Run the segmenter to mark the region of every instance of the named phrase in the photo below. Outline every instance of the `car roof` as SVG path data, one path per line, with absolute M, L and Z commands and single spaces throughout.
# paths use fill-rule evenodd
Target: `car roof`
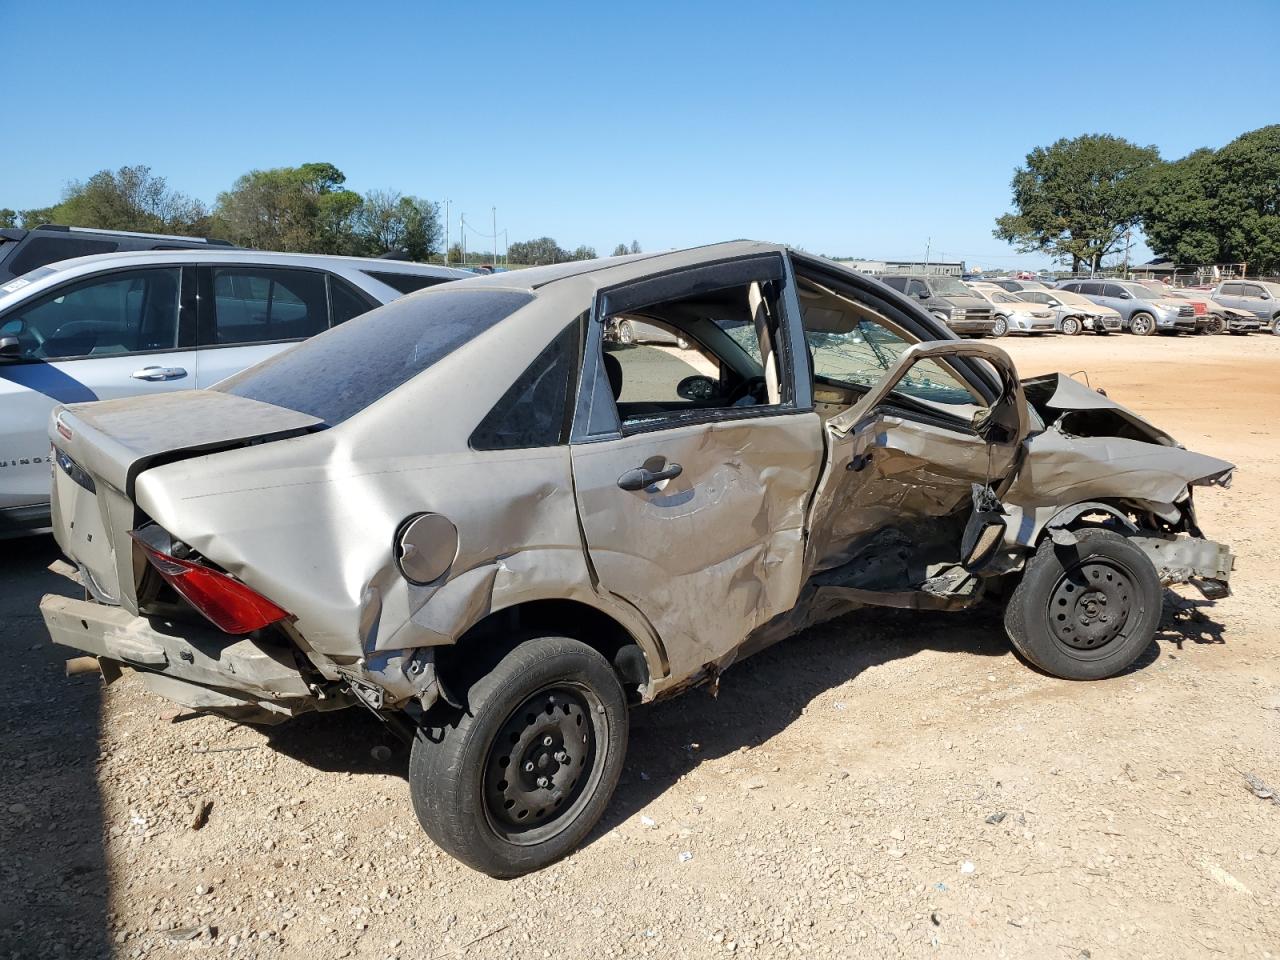
M 459 282 L 462 287 L 515 290 L 536 295 L 551 288 L 577 281 L 584 282 L 597 289 L 643 276 L 648 276 L 668 270 L 676 270 L 754 254 L 781 253 L 788 249 L 782 245 L 743 240 L 737 240 L 695 247 L 668 251 L 577 261 L 533 267 L 474 277 Z
M 307 267 L 351 268 L 368 271 L 435 276 L 461 279 L 475 276 L 472 272 L 456 268 L 388 259 L 266 251 L 219 247 L 203 248 L 193 249 L 132 251 L 92 255 L 54 262 L 46 266 L 64 277 L 113 267 L 144 266 L 157 264 L 230 263 Z

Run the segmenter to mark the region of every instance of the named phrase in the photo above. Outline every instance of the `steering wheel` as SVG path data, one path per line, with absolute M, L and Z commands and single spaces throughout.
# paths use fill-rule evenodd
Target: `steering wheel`
M 760 403 L 760 396 L 759 392 L 765 388 L 766 382 L 764 376 L 754 376 L 744 380 L 730 392 L 725 403 L 730 406 L 747 396 L 751 396 Z

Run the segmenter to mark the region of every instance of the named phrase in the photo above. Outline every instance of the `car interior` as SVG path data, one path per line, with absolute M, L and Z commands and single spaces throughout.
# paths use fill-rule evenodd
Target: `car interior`
M 606 317 L 606 329 L 616 329 L 621 320 L 638 321 L 671 333 L 672 344 L 626 344 L 615 339 L 604 343 L 603 363 L 623 427 L 645 424 L 657 419 L 679 418 L 712 410 L 785 405 L 794 402 L 778 373 L 777 354 L 773 348 L 777 327 L 776 291 L 771 281 L 741 284 L 664 302 L 630 312 L 626 317 Z M 682 340 L 689 345 L 681 349 L 676 340 Z
M 606 319 L 606 329 L 614 330 L 623 319 L 646 324 L 671 332 L 670 344 L 622 343 L 616 338 L 604 344 L 604 365 L 624 429 L 706 410 L 784 405 L 788 402 L 771 345 L 776 336 L 776 296 L 769 282 L 744 284 L 665 302 Z M 880 380 L 906 348 L 920 339 L 868 305 L 810 278 L 800 277 L 798 287 L 816 409 L 825 421 L 848 408 Z M 921 360 L 910 369 L 893 393 L 900 402 L 923 413 L 944 414 L 967 423 L 986 401 L 940 360 Z M 683 340 L 689 345 L 682 349 L 674 341 Z

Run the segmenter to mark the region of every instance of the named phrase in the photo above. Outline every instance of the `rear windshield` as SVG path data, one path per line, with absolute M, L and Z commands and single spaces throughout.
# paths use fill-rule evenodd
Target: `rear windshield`
M 398 300 L 350 320 L 218 384 L 212 388 L 318 417 L 332 427 L 389 393 L 531 301 L 533 296 L 518 291 L 483 289 L 457 290 L 446 286 L 405 300 Z

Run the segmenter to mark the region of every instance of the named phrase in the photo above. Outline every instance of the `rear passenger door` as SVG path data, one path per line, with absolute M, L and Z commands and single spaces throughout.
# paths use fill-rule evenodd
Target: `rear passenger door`
M 208 387 L 278 353 L 290 345 L 328 329 L 332 322 L 340 322 L 377 305 L 372 299 L 343 280 L 322 270 L 261 266 L 254 264 L 214 264 L 200 267 L 199 351 L 196 366 L 197 386 Z

